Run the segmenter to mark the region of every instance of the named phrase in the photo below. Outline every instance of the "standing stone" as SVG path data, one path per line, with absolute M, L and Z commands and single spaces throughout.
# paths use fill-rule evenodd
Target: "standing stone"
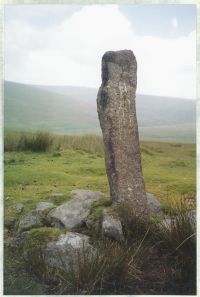
M 147 215 L 147 202 L 144 183 L 142 175 L 141 160 L 135 102 L 135 97 L 137 81 L 137 65 L 135 57 L 132 51 L 128 50 L 120 51 L 109 51 L 104 54 L 102 60 L 102 83 L 97 96 L 97 108 L 104 141 L 105 158 L 106 168 L 110 189 L 111 200 L 118 202 L 127 202 L 131 204 L 137 215 L 143 214 Z

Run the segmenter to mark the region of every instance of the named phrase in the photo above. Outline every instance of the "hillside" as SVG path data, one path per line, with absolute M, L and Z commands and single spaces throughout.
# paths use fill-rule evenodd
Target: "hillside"
M 96 108 L 96 103 L 97 89 L 82 87 L 58 86 L 40 86 L 28 85 L 11 82 L 6 81 L 4 85 L 4 116 L 5 128 L 12 128 L 22 130 L 28 130 L 45 129 L 55 133 L 66 134 L 96 133 L 100 133 L 99 123 Z M 195 101 L 184 99 L 163 97 L 142 95 L 137 95 L 136 104 L 138 121 L 139 125 L 140 138 L 145 140 L 166 141 L 189 142 L 195 142 Z

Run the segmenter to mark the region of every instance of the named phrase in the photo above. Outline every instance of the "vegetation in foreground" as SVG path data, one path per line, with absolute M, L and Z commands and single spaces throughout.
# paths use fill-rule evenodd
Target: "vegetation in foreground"
M 144 177 L 147 191 L 155 194 L 171 216 L 177 214 L 176 219 L 169 229 L 160 227 L 157 220 L 151 221 L 143 221 L 139 220 L 125 208 L 118 213 L 122 218 L 126 239 L 124 243 L 116 243 L 103 238 L 98 230 L 98 225 L 104 205 L 97 205 L 93 209 L 93 215 L 96 219 L 96 229 L 90 235 L 95 240 L 98 250 L 96 257 L 81 263 L 79 276 L 72 270 L 70 274 L 66 271 L 46 271 L 39 266 L 35 265 L 35 277 L 26 272 L 29 265 L 20 258 L 20 254 L 16 257 L 9 249 L 5 248 L 5 281 L 4 294 L 11 294 L 165 294 L 195 294 L 195 264 L 196 260 L 195 227 L 190 223 L 185 215 L 185 211 L 195 206 L 195 146 L 186 144 L 142 143 L 141 146 Z M 43 151 L 24 146 L 24 142 L 20 141 L 22 134 L 11 131 L 5 135 L 5 176 L 5 224 L 13 218 L 19 217 L 15 207 L 16 203 L 20 202 L 24 203 L 24 214 L 34 207 L 40 201 L 49 201 L 59 204 L 69 199 L 69 192 L 74 189 L 81 188 L 102 191 L 108 198 L 108 187 L 104 164 L 102 140 L 97 136 L 55 136 L 44 134 L 50 141 Z M 15 230 L 5 230 L 5 240 L 13 235 Z M 23 138 L 37 139 L 37 135 L 23 133 Z M 65 193 L 64 196 L 54 196 L 53 193 Z M 90 232 L 83 228 L 82 233 Z M 40 227 L 35 232 L 40 234 Z M 57 234 L 53 229 L 53 235 Z M 23 148 L 19 146 L 23 143 Z M 107 200 L 105 205 L 109 205 Z

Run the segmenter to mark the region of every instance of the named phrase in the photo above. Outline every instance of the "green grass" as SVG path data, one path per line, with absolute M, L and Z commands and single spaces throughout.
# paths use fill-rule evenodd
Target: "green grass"
M 105 169 L 102 145 L 102 139 L 97 136 L 75 136 L 55 137 L 54 144 L 51 151 L 45 152 L 5 152 L 4 159 L 4 177 L 5 217 L 14 215 L 14 207 L 17 202 L 22 202 L 25 206 L 25 212 L 33 208 L 40 201 L 51 201 L 58 204 L 69 198 L 69 192 L 74 189 L 81 188 L 102 191 L 108 198 L 109 190 Z M 169 199 L 182 196 L 191 197 L 195 196 L 196 163 L 195 154 L 195 145 L 189 144 L 183 144 L 143 142 L 141 145 L 143 174 L 147 191 L 156 195 L 162 203 L 167 204 Z M 57 198 L 51 197 L 52 193 L 65 193 L 64 197 Z M 69 148 L 71 143 L 72 149 Z M 96 143 L 96 147 L 92 144 Z

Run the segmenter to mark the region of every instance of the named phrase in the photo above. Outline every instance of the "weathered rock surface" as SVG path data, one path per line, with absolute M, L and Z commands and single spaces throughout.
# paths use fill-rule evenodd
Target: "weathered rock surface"
M 17 236 L 10 239 L 9 242 L 9 246 L 12 248 L 19 248 L 23 246 L 23 245 L 26 241 L 28 237 L 28 233 L 27 231 L 22 233 L 21 233 L 17 235 Z
M 110 214 L 105 210 L 103 211 L 102 226 L 102 234 L 107 237 L 118 241 L 122 241 L 124 238 L 123 232 L 122 230 L 122 226 L 120 220 L 116 218 L 114 218 L 114 216 Z
M 44 251 L 44 258 L 46 263 L 49 267 L 64 268 L 68 269 L 73 264 L 74 269 L 78 269 L 78 261 L 82 261 L 83 255 L 89 259 L 95 253 L 95 249 L 90 245 L 88 236 L 77 233 L 71 232 L 67 232 L 66 234 L 62 234 L 57 241 L 53 241 L 48 243 Z
M 28 213 L 24 215 L 23 214 L 20 218 L 18 230 L 20 232 L 26 231 L 31 229 L 32 228 L 40 227 L 44 225 L 43 217 L 41 212 L 36 210 L 33 210 Z
M 149 210 L 149 214 L 152 215 L 163 215 L 163 213 L 162 208 L 160 203 L 156 198 L 155 196 L 149 193 L 146 193 L 147 199 L 147 205 Z
M 36 211 L 41 211 L 42 212 L 52 208 L 53 206 L 54 208 L 54 204 L 50 202 L 39 202 L 36 206 Z
M 138 215 L 142 214 L 145 215 L 148 213 L 147 202 L 141 166 L 141 158 L 139 142 L 138 128 L 136 114 L 135 102 L 137 79 L 137 63 L 133 52 L 129 50 L 123 50 L 121 51 L 109 51 L 104 54 L 102 60 L 102 83 L 97 96 L 97 108 L 104 141 L 105 158 L 106 168 L 110 189 L 110 196 L 112 200 L 119 202 L 129 202 L 135 210 Z
M 160 222 L 160 226 L 170 230 L 172 225 L 172 220 L 170 218 L 166 218 L 164 219 Z
M 92 229 L 94 226 L 95 222 L 95 218 L 94 217 L 89 215 L 84 221 L 85 224 L 88 229 Z
M 90 208 L 93 202 L 97 201 L 103 198 L 103 194 L 100 192 L 95 192 L 87 190 L 77 189 L 79 190 L 74 190 L 70 193 L 73 199 L 67 202 L 52 210 L 48 215 L 48 220 L 50 221 L 51 225 L 56 227 L 60 227 L 64 226 L 69 230 L 73 229 L 75 227 L 82 225 L 85 220 L 89 214 Z

